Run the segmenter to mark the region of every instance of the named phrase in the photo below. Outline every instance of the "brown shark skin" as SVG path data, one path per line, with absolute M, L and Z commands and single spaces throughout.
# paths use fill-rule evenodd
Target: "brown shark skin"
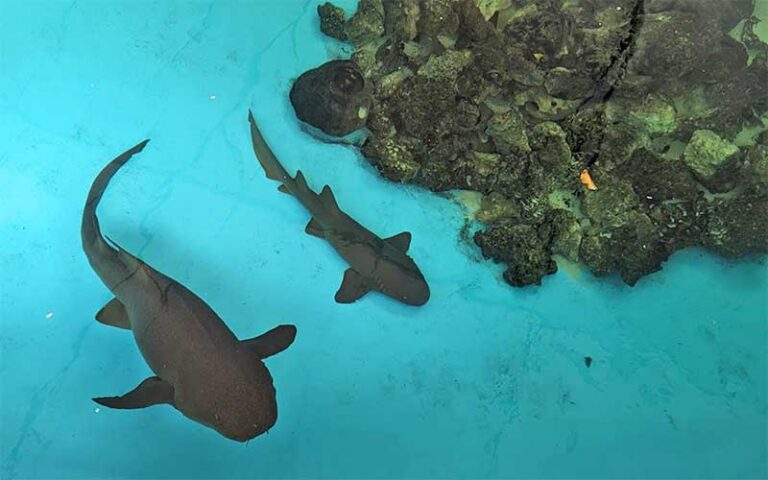
M 417 265 L 406 253 L 410 239 L 410 233 L 406 232 L 387 239 L 382 239 L 364 227 L 340 209 L 333 196 L 331 189 L 326 185 L 319 195 L 310 189 L 300 170 L 294 178 L 290 176 L 273 153 L 261 134 L 250 110 L 249 117 L 254 152 L 269 178 L 281 182 L 283 191 L 294 196 L 313 216 L 306 232 L 326 239 L 349 265 L 343 284 L 336 296 L 336 302 L 350 304 L 370 290 L 377 291 L 408 305 L 417 306 L 425 304 L 430 296 L 430 289 Z M 348 279 L 351 283 L 356 280 L 361 284 L 357 294 L 345 295 Z
M 131 329 L 140 352 L 156 376 L 148 378 L 133 391 L 121 397 L 96 398 L 96 402 L 112 408 L 138 408 L 161 403 L 169 403 L 188 417 L 213 429 L 233 440 L 246 441 L 266 432 L 277 420 L 276 394 L 270 374 L 262 359 L 289 347 L 295 336 L 295 326 L 283 325 L 257 338 L 241 342 L 211 308 L 191 291 L 119 247 L 110 245 L 101 234 L 96 213 L 97 206 L 112 176 L 135 154 L 141 151 L 148 141 L 144 141 L 110 162 L 94 180 L 84 209 L 81 232 L 83 248 L 91 266 L 124 308 L 111 302 L 96 317 L 102 322 Z M 114 313 L 123 311 L 127 317 L 127 323 L 122 325 Z

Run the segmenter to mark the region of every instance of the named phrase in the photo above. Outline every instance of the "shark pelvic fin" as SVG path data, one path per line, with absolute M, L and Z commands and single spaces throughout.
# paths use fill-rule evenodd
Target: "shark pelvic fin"
M 297 331 L 295 325 L 280 325 L 259 336 L 246 340 L 241 341 L 240 343 L 255 353 L 262 359 L 272 356 L 288 348 L 294 342 Z
M 407 252 L 410 246 L 412 236 L 410 232 L 402 232 L 398 234 L 385 239 L 385 241 L 397 249 L 403 252 Z
M 321 224 L 312 217 L 305 228 L 305 232 L 310 235 L 312 235 L 321 238 L 325 238 L 324 230 Z
M 131 329 L 131 327 L 125 307 L 117 298 L 112 298 L 96 315 L 96 320 L 103 324 L 124 329 Z
M 174 389 L 171 385 L 157 376 L 153 376 L 146 379 L 133 390 L 122 396 L 116 397 L 102 397 L 93 399 L 96 403 L 110 408 L 121 409 L 137 409 L 159 404 L 173 404 Z
M 282 184 L 278 187 L 278 191 L 282 192 L 283 193 L 291 195 L 290 194 L 290 193 L 286 186 L 283 184 Z
M 336 302 L 345 304 L 354 302 L 370 291 L 368 284 L 360 274 L 351 268 L 345 271 L 344 278 L 340 287 L 335 296 Z

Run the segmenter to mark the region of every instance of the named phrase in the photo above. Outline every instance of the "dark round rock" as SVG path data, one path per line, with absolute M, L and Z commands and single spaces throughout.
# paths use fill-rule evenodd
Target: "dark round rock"
M 366 122 L 371 102 L 371 93 L 362 74 L 353 62 L 345 60 L 334 60 L 302 74 L 295 82 L 290 93 L 290 99 L 298 118 L 332 136 L 344 136 L 363 127 Z

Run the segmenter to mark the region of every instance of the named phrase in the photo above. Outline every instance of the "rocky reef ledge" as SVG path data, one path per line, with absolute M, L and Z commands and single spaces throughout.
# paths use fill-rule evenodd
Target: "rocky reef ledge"
M 485 256 L 508 265 L 504 278 L 514 287 L 540 283 L 543 276 L 558 270 L 553 258 L 558 255 L 587 266 L 596 276 L 617 272 L 629 286 L 656 270 L 677 249 L 700 245 L 725 257 L 768 253 L 768 47 L 755 33 L 754 0 L 361 0 L 352 17 L 329 3 L 318 8 L 322 31 L 352 45 L 355 51 L 341 76 L 326 72 L 322 75 L 343 80 L 333 91 L 350 91 L 350 108 L 333 107 L 348 118 L 344 125 L 369 130 L 361 152 L 388 180 L 417 183 L 433 191 L 470 190 L 481 195 L 476 217 L 485 227 L 473 236 Z M 292 92 L 295 97 L 313 98 L 312 92 Z M 358 73 L 365 85 L 352 82 Z

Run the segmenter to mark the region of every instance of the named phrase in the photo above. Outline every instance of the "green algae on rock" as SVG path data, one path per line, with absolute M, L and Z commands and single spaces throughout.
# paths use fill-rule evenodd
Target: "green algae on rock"
M 326 3 L 317 7 L 318 14 L 320 18 L 320 28 L 322 33 L 324 34 L 342 41 L 348 39 L 345 30 L 345 13 L 343 9 L 335 6 L 328 2 Z
M 733 144 L 724 140 L 714 132 L 707 130 L 696 130 L 693 134 L 685 150 L 684 157 L 685 162 L 693 171 L 704 179 L 708 179 L 712 177 L 728 158 L 738 153 L 740 149 Z
M 473 237 L 485 256 L 506 264 L 505 280 L 513 286 L 536 284 L 555 271 L 554 254 L 585 264 L 596 276 L 617 273 L 629 286 L 658 269 L 671 254 L 684 247 L 702 246 L 727 257 L 768 253 L 768 46 L 755 35 L 754 0 L 383 0 L 361 0 L 343 31 L 355 50 L 351 59 L 372 89 L 370 112 L 364 122 L 369 132 L 362 154 L 389 180 L 415 183 L 435 191 L 458 189 L 478 192 L 482 199 L 474 218 L 486 226 Z M 320 26 L 344 15 L 325 7 Z M 753 142 L 743 142 L 742 130 L 750 129 Z M 595 184 L 581 185 L 585 174 Z
M 382 0 L 361 0 L 355 13 L 349 20 L 346 25 L 346 35 L 350 42 L 356 47 L 362 47 L 366 42 L 380 40 L 384 32 L 384 8 Z

